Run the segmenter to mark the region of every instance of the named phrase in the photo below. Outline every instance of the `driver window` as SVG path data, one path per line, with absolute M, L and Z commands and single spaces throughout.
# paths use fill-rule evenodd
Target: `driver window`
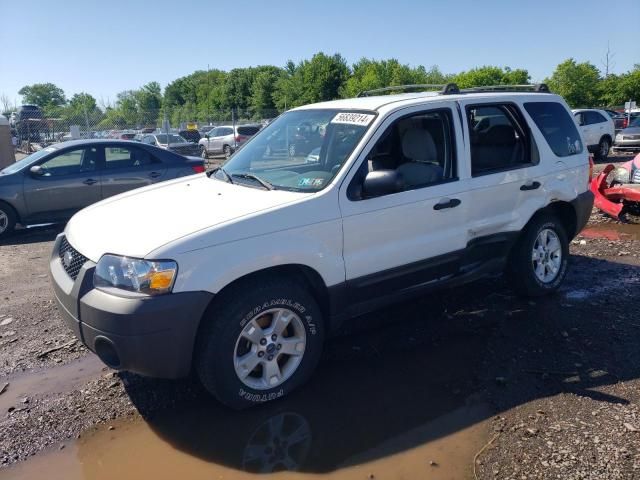
M 420 113 L 401 118 L 389 126 L 366 157 L 368 172 L 383 170 L 395 170 L 401 177 L 406 190 L 418 188 L 451 180 L 456 178 L 456 158 L 455 154 L 452 115 L 450 109 L 444 109 Z
M 44 172 L 43 176 L 48 177 L 54 177 L 86 172 L 90 172 L 96 170 L 97 156 L 97 148 L 88 148 L 86 149 L 78 149 L 65 152 L 58 155 L 44 162 L 40 166 Z

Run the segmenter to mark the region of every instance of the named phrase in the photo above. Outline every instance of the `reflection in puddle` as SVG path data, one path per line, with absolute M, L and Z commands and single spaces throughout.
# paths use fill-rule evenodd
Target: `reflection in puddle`
M 613 241 L 626 240 L 640 240 L 640 225 L 634 224 L 612 223 L 601 224 L 591 225 L 580 232 L 580 236 L 594 239 L 599 238 Z
M 255 478 L 263 474 L 272 474 L 269 478 L 315 478 L 318 474 L 304 473 L 305 464 L 326 453 L 327 449 L 340 450 L 344 447 L 339 438 L 325 438 L 326 432 L 314 432 L 309 421 L 298 413 L 284 412 L 269 418 L 259 425 L 236 452 L 244 471 L 202 459 L 176 448 L 157 434 L 149 425 L 143 422 L 118 425 L 114 431 L 103 429 L 63 450 L 45 454 L 0 473 L 2 479 L 26 480 L 43 479 L 51 480 L 154 479 L 232 479 Z M 486 441 L 486 425 L 482 421 L 489 413 L 485 406 L 470 408 L 462 408 L 378 445 L 360 455 L 344 459 L 343 463 L 323 476 L 327 478 L 354 479 L 379 478 L 390 479 L 411 478 L 456 480 L 471 478 L 473 456 Z M 222 441 L 232 432 L 216 429 L 216 425 L 208 425 Z M 443 431 L 449 431 L 453 426 L 462 428 L 454 433 L 439 437 Z M 415 447 L 410 447 L 426 438 L 437 438 Z M 222 452 L 211 452 L 211 458 Z
M 328 360 L 323 362 L 311 382 L 287 398 L 240 412 L 231 411 L 205 396 L 183 402 L 171 411 L 156 412 L 146 421 L 115 423 L 115 430 L 108 430 L 105 426 L 58 451 L 41 455 L 0 473 L 1 479 L 137 479 L 148 478 L 231 479 L 250 478 L 266 474 L 276 478 L 315 478 L 318 474 L 339 479 L 393 478 L 471 479 L 473 456 L 488 439 L 486 419 L 493 414 L 482 400 L 473 396 L 478 389 L 473 353 L 486 349 L 486 338 L 471 331 L 458 331 L 441 344 L 392 345 L 386 331 L 385 354 L 355 349 L 348 339 L 338 343 Z M 367 337 L 372 346 L 377 341 L 374 334 Z M 402 336 L 401 326 L 393 329 Z M 133 389 L 130 394 L 135 404 L 136 398 Z

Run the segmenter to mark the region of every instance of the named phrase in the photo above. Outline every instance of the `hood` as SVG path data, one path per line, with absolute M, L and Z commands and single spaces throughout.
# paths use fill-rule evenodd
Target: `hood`
M 623 135 L 631 135 L 640 134 L 640 127 L 629 127 L 624 129 L 619 132 Z
M 277 190 L 269 191 L 220 181 L 200 174 L 128 192 L 97 203 L 77 213 L 69 222 L 65 231 L 70 244 L 83 255 L 96 263 L 104 253 L 109 253 L 142 258 L 154 250 L 173 241 L 202 230 L 223 225 L 253 214 L 280 206 L 299 199 L 307 194 Z

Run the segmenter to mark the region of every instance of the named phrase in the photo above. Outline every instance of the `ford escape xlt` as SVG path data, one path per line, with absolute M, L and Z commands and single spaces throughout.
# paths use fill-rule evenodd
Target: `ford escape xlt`
M 280 115 L 217 170 L 136 190 L 102 201 L 76 214 L 56 241 L 50 263 L 55 295 L 62 314 L 77 336 L 109 366 L 150 376 L 173 378 L 185 376 L 194 368 L 205 387 L 225 404 L 238 408 L 284 396 L 309 378 L 320 357 L 324 338 L 346 319 L 403 298 L 505 271 L 518 293 L 534 296 L 556 291 L 567 272 L 568 243 L 586 224 L 594 199 L 588 188 L 589 156 L 565 102 L 542 86 L 521 91 L 460 90 L 452 83 L 439 92 L 425 92 L 355 98 L 305 106 Z M 319 134 L 317 162 L 271 144 L 303 124 Z

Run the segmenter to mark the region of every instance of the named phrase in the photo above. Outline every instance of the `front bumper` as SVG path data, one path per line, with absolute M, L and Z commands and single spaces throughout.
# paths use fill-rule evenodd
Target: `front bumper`
M 78 338 L 110 367 L 159 378 L 177 378 L 185 376 L 190 372 L 195 339 L 200 321 L 214 294 L 207 292 L 183 292 L 152 297 L 115 295 L 93 288 L 94 262 L 88 261 L 83 265 L 75 281 L 66 273 L 58 254 L 59 249 L 64 233 L 56 238 L 50 261 L 50 272 L 55 298 L 64 320 Z
M 622 140 L 614 141 L 613 148 L 616 150 L 640 150 L 640 139 L 635 139 L 633 140 Z

